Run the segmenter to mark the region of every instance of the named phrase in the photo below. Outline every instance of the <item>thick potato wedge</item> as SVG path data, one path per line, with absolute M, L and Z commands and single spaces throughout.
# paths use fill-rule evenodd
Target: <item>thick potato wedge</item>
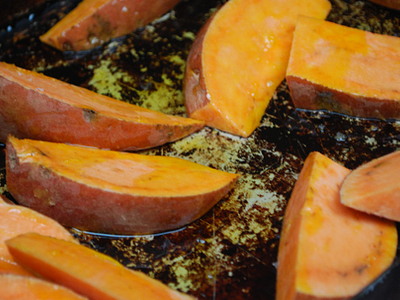
M 6 203 L 0 195 L 0 273 L 17 274 L 27 276 L 32 276 L 32 275 L 16 263 L 13 259 L 4 243 L 4 241 L 20 234 L 30 232 L 34 232 L 70 241 L 74 241 L 73 237 L 67 230 L 54 220 L 28 208 L 23 206 Z M 0 298 L 2 299 L 3 294 L 0 294 Z M 1 287 L 0 291 L 3 291 Z
M 128 269 L 110 257 L 81 245 L 32 233 L 28 233 L 6 241 L 7 246 L 16 261 L 24 267 L 46 279 L 69 288 L 74 291 L 87 297 L 92 300 L 107 300 L 111 299 L 120 300 L 161 300 L 194 300 L 194 298 L 174 290 L 154 279 L 139 272 Z
M 7 274 L 0 274 L 0 283 L 1 299 L 4 300 L 89 300 L 85 297 L 77 294 L 71 290 L 59 285 L 37 278 Z
M 0 62 L 0 134 L 0 142 L 5 142 L 9 133 L 19 138 L 28 138 L 56 142 L 60 142 L 90 146 L 115 150 L 134 150 L 155 147 L 184 137 L 204 127 L 204 123 L 199 121 L 181 117 L 168 115 L 147 109 L 101 95 L 83 88 L 79 87 L 30 71 L 22 69 L 10 64 Z
M 375 279 L 391 265 L 396 254 L 398 237 L 396 227 L 394 222 L 351 209 L 340 203 L 339 189 L 344 179 L 351 171 L 317 152 L 313 152 L 309 155 L 304 164 L 294 188 L 285 213 L 278 254 L 277 293 L 276 300 L 310 299 L 314 300 L 341 299 L 350 299 Z
M 228 193 L 239 176 L 207 167 L 178 158 L 157 156 L 151 156 L 39 141 L 29 140 L 19 140 L 11 136 L 6 146 L 6 177 L 8 189 L 15 199 L 21 204 L 32 208 L 55 219 L 65 226 L 98 232 L 122 234 L 152 233 L 170 230 L 184 226 L 200 217 Z
M 294 105 L 299 108 L 315 110 L 323 109 L 357 117 L 388 119 L 400 119 L 400 37 L 375 34 L 325 21 L 301 17 L 296 27 L 291 54 L 286 77 Z
M 73 10 L 62 19 L 46 33 L 40 37 L 41 41 L 62 51 L 76 51 L 89 50 L 105 43 L 111 39 L 125 35 L 137 29 L 146 25 L 155 19 L 173 8 L 180 0 L 148 0 L 144 1 L 138 0 L 84 0 Z
M 285 77 L 286 69 L 289 58 L 293 32 L 299 14 L 324 19 L 330 11 L 331 5 L 328 0 L 287 0 L 281 1 L 267 0 L 263 1 L 255 0 L 230 0 L 208 20 L 198 34 L 189 54 L 184 80 L 184 94 L 187 113 L 192 118 L 205 121 L 207 125 L 239 136 L 248 137 L 260 123 L 262 117 L 277 87 Z
M 355 209 L 389 219 L 395 221 L 400 222 L 400 175 L 399 171 L 400 163 L 400 151 L 396 151 L 368 162 L 360 166 L 351 172 L 345 179 L 340 190 L 340 196 L 341 202 L 345 205 Z

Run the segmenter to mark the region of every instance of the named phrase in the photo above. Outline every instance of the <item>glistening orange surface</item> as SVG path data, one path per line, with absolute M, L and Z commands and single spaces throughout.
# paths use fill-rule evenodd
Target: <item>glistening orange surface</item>
M 74 240 L 71 234 L 63 227 L 54 220 L 47 217 L 29 208 L 18 205 L 8 204 L 2 200 L 0 195 L 0 273 L 8 273 L 24 275 L 30 275 L 29 273 L 15 262 L 4 243 L 5 240 L 27 232 L 37 232 L 46 235 L 52 236 L 70 241 Z
M 344 179 L 351 171 L 317 152 L 313 152 L 308 157 L 305 162 L 294 188 L 285 213 L 278 256 L 277 300 L 312 299 L 344 299 L 351 298 L 383 272 L 392 262 L 396 254 L 397 244 L 397 230 L 394 222 L 363 213 L 349 208 L 340 203 L 339 190 Z
M 346 178 L 341 187 L 340 194 L 342 203 L 352 208 L 399 222 L 400 220 L 400 174 L 399 170 L 400 162 L 400 150 L 392 153 L 379 157 L 362 165 L 357 168 Z
M 301 16 L 295 30 L 291 55 L 287 72 L 287 76 L 295 76 L 316 84 L 349 94 L 352 94 L 379 99 L 387 99 L 400 100 L 400 38 L 392 36 L 376 34 L 358 29 L 352 28 L 321 20 Z
M 133 271 L 125 267 L 110 257 L 95 251 L 85 246 L 64 241 L 35 234 L 25 234 L 7 241 L 7 246 L 17 262 L 29 269 L 34 271 L 41 276 L 54 282 L 66 286 L 76 292 L 96 300 L 107 300 L 111 299 L 120 300 L 136 299 L 157 300 L 161 299 L 168 300 L 193 300 L 194 298 L 174 290 L 161 282 L 156 280 L 137 271 Z
M 19 140 L 15 138 L 11 138 L 14 147 L 18 153 L 19 164 L 30 163 L 40 165 L 51 170 L 58 175 L 89 186 L 121 193 L 148 196 L 173 197 L 198 195 L 216 190 L 235 181 L 238 175 L 214 169 L 182 159 L 170 157 L 152 156 L 103 150 L 93 148 L 72 146 L 64 144 L 30 140 Z
M 89 300 L 85 297 L 77 294 L 71 290 L 44 280 L 32 277 L 20 276 L 9 274 L 0 274 L 0 282 L 1 300 L 47 300 L 51 299 L 56 300 Z
M 293 33 L 298 15 L 306 15 L 324 19 L 327 15 L 331 7 L 329 1 L 323 0 L 314 1 L 304 0 L 268 1 L 252 0 L 233 0 L 226 3 L 216 14 L 204 38 L 202 62 L 204 69 L 204 75 L 210 103 L 206 109 L 210 110 L 209 117 L 206 121 L 208 125 L 243 136 L 249 136 L 259 124 L 265 110 L 277 87 L 284 78 L 289 57 Z M 215 118 L 218 123 L 214 123 L 213 115 L 223 115 L 223 119 Z M 199 110 L 200 119 L 207 114 Z M 196 112 L 191 116 L 196 119 Z

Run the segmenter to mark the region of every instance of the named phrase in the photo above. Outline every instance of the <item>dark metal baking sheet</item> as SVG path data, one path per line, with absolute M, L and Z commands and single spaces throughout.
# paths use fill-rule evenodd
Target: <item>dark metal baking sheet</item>
M 323 112 L 296 111 L 293 107 L 286 84 L 284 81 L 279 87 L 264 116 L 260 127 L 247 140 L 208 128 L 172 144 L 141 152 L 147 155 L 164 155 L 182 157 L 201 164 L 242 175 L 235 188 L 202 218 L 179 230 L 158 235 L 138 236 L 109 236 L 70 229 L 83 244 L 110 255 L 128 267 L 141 271 L 199 299 L 275 299 L 276 258 L 283 213 L 304 160 L 311 151 L 318 151 L 352 169 L 369 160 L 399 149 L 400 145 L 400 123 L 375 120 L 364 120 Z M 79 0 L 48 0 L 18 18 L 12 18 L 0 29 L 0 59 L 119 99 L 171 114 L 186 115 L 181 91 L 185 60 L 196 33 L 209 16 L 225 1 L 207 0 L 183 0 L 175 9 L 153 23 L 96 49 L 79 53 L 62 53 L 41 43 L 38 38 L 76 5 Z M 396 36 L 400 35 L 399 13 L 365 1 L 332 0 L 333 7 L 328 20 L 348 26 Z M 5 180 L 4 157 L 0 156 L 0 192 L 9 197 Z M 384 299 L 399 299 L 398 294 Z

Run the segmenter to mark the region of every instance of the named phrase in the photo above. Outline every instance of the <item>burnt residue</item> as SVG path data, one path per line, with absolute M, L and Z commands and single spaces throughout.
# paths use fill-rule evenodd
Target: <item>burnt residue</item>
M 147 155 L 162 155 L 179 157 L 218 169 L 242 175 L 231 192 L 200 219 L 176 231 L 157 235 L 141 236 L 106 236 L 70 229 L 81 243 L 111 256 L 130 268 L 141 271 L 173 287 L 202 299 L 244 299 L 275 299 L 276 260 L 280 231 L 286 205 L 305 159 L 312 151 L 318 151 L 351 169 L 372 159 L 397 150 L 400 146 L 400 126 L 398 122 L 359 119 L 321 111 L 317 112 L 294 109 L 285 80 L 279 87 L 268 107 L 260 125 L 249 138 L 236 137 L 217 130 L 206 128 L 184 139 L 142 152 Z M 63 53 L 40 42 L 39 37 L 81 1 L 52 0 L 0 29 L 0 59 L 121 100 L 168 113 L 185 116 L 182 82 L 186 59 L 196 34 L 208 17 L 226 1 L 183 0 L 172 12 L 156 22 L 122 37 L 114 39 L 90 51 L 75 52 L 69 51 Z M 327 19 L 340 24 L 374 32 L 400 36 L 399 13 L 366 1 L 344 0 L 332 0 L 332 10 Z M 0 157 L 0 192 L 10 198 L 5 181 L 5 159 L 3 153 Z M 97 115 L 88 109 L 85 114 L 86 120 L 93 120 Z
M 96 111 L 92 110 L 93 109 L 88 109 L 84 108 L 83 111 L 83 117 L 85 121 L 89 123 L 92 122 L 96 121 L 97 117 L 97 115 Z

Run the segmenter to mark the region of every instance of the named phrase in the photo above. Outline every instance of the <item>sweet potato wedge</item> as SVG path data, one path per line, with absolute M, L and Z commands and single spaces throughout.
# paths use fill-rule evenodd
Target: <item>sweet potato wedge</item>
M 121 300 L 127 299 L 164 300 L 193 300 L 194 298 L 174 290 L 160 282 L 142 273 L 128 269 L 110 257 L 84 246 L 53 238 L 48 237 L 33 233 L 28 233 L 6 241 L 7 246 L 17 262 L 26 268 L 42 277 L 64 286 L 93 300 L 106 300 L 110 299 Z
M 63 18 L 54 26 L 50 30 L 40 37 L 41 41 L 62 51 L 79 51 L 92 49 L 105 43 L 114 38 L 123 36 L 137 29 L 146 25 L 155 19 L 173 8 L 180 0 L 121 0 L 117 1 L 111 0 L 84 0 L 73 10 Z
M 0 274 L 0 283 L 1 299 L 4 300 L 89 300 L 85 297 L 77 294 L 71 290 L 59 285 L 54 284 L 44 280 L 36 278 L 9 274 Z
M 200 217 L 228 193 L 237 179 L 238 175 L 217 170 L 178 158 L 158 156 L 151 156 L 55 143 L 30 140 L 21 140 L 11 137 L 6 145 L 6 177 L 8 189 L 15 199 L 21 204 L 32 208 L 55 219 L 65 226 L 99 232 L 127 234 L 159 232 L 179 228 Z
M 314 300 L 323 299 L 350 299 L 375 279 L 386 269 L 390 266 L 396 254 L 397 246 L 397 230 L 394 222 L 351 209 L 340 203 L 339 190 L 344 179 L 351 171 L 317 152 L 313 152 L 308 157 L 305 162 L 295 186 L 285 212 L 278 253 L 277 288 L 277 300 L 310 299 Z
M 297 23 L 286 77 L 294 105 L 299 108 L 314 110 L 323 109 L 357 117 L 387 119 L 400 119 L 400 38 L 392 36 L 375 34 L 365 31 L 311 18 L 301 17 Z
M 58 223 L 50 218 L 28 208 L 18 205 L 10 204 L 6 203 L 0 195 L 0 274 L 5 273 L 9 273 L 23 275 L 32 275 L 17 264 L 13 259 L 4 243 L 4 241 L 20 234 L 30 232 L 35 232 L 63 239 L 70 241 L 74 241 L 74 239 L 68 231 Z
M 169 115 L 147 109 L 101 95 L 83 88 L 72 85 L 49 77 L 2 62 L 0 62 L 0 142 L 5 142 L 9 134 L 22 138 L 28 138 L 56 142 L 60 142 L 90 146 L 115 150 L 132 150 L 149 148 L 180 139 L 204 127 L 204 123 L 187 118 Z
M 367 213 L 372 214 L 396 221 L 400 222 L 400 176 L 399 172 L 400 162 L 400 150 L 375 159 L 360 166 L 351 172 L 345 179 L 340 190 L 340 199 L 342 203 L 347 206 Z
M 204 120 L 207 125 L 239 136 L 248 137 L 260 123 L 262 117 L 277 87 L 285 77 L 286 70 L 292 41 L 292 36 L 298 15 L 305 15 L 324 19 L 330 11 L 331 5 L 328 0 L 287 0 L 281 1 L 267 0 L 263 1 L 253 0 L 230 0 L 210 18 L 197 35 L 188 57 L 184 80 L 184 93 L 186 108 L 189 116 L 195 119 Z

